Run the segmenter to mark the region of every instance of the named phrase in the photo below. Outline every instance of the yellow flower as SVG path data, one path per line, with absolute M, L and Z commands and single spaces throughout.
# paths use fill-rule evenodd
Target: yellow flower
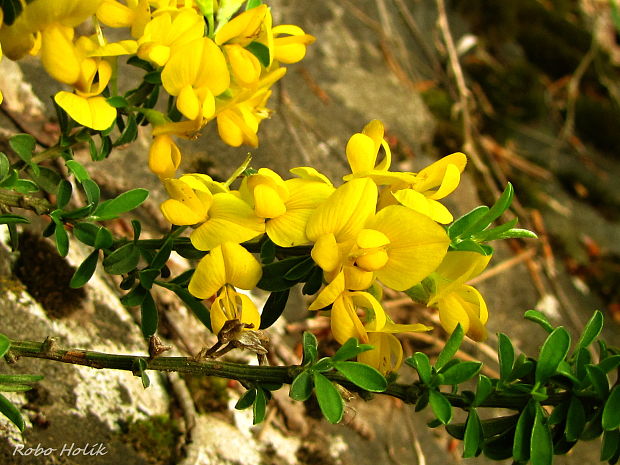
M 140 58 L 150 61 L 159 66 L 164 66 L 171 56 L 177 53 L 175 48 L 203 37 L 205 24 L 202 16 L 192 9 L 184 9 L 177 12 L 167 12 L 157 15 L 145 26 L 143 35 L 139 38 L 138 43 L 139 46 L 137 54 Z
M 237 44 L 233 44 L 229 45 L 224 45 L 223 48 L 230 65 L 232 73 L 238 83 L 243 86 L 248 86 L 258 81 L 262 72 L 261 64 L 257 57 L 248 50 Z
M 329 180 L 311 168 L 298 168 L 291 172 L 300 174 L 300 178 L 285 181 L 277 174 L 271 170 L 262 167 L 258 173 L 245 178 L 240 190 L 242 195 L 254 208 L 256 215 L 266 219 L 266 233 L 274 243 L 283 247 L 292 247 L 310 243 L 305 233 L 307 220 L 316 207 L 324 201 L 334 190 Z
M 127 6 L 115 0 L 103 0 L 96 13 L 97 19 L 107 26 L 115 28 L 124 28 L 131 27 L 131 36 L 137 39 L 143 35 L 145 27 L 151 17 L 148 0 L 127 0 Z
M 210 251 L 210 253 L 201 259 L 188 285 L 188 289 L 191 294 L 201 299 L 206 299 L 216 295 L 210 310 L 212 331 L 217 335 L 228 320 L 237 319 L 244 323 L 253 325 L 254 330 L 260 326 L 260 315 L 255 305 L 246 295 L 238 293 L 235 288 L 252 289 L 256 286 L 262 275 L 262 268 L 258 262 L 248 251 L 238 244 L 233 242 L 225 242 Z
M 239 243 L 250 240 L 264 233 L 265 229 L 264 220 L 256 216 L 252 208 L 234 193 L 228 192 L 227 188 L 213 181 L 209 176 L 200 174 L 183 175 L 180 179 L 164 179 L 164 185 L 171 198 L 163 202 L 160 207 L 164 216 L 170 223 L 178 225 L 192 225 L 201 223 L 199 227 L 193 231 L 190 237 L 193 246 L 200 250 L 210 250 L 227 241 L 233 241 Z
M 110 127 L 116 117 L 116 109 L 107 103 L 106 98 L 99 96 L 110 80 L 112 73 L 112 66 L 103 59 L 95 57 L 88 57 L 88 52 L 93 49 L 93 42 L 86 37 L 80 37 L 74 45 L 71 41 L 73 34 L 73 29 L 56 25 L 47 27 L 42 33 L 42 61 L 45 68 L 55 79 L 73 86 L 76 93 L 71 93 L 64 91 L 58 92 L 55 97 L 56 103 L 68 113 L 74 120 L 83 125 L 98 130 L 104 130 Z
M 467 160 L 463 153 L 454 153 L 441 159 L 425 168 L 415 175 L 414 179 L 403 182 L 398 182 L 393 184 L 381 194 L 379 208 L 394 203 L 398 203 L 428 216 L 439 223 L 447 224 L 453 221 L 453 217 L 446 207 L 437 201 L 453 192 L 460 183 L 460 175 L 464 170 Z
M 30 52 L 36 45 L 38 32 L 43 30 L 52 25 L 68 28 L 73 28 L 79 25 L 96 12 L 102 0 L 35 0 L 26 4 L 23 11 L 12 25 L 0 28 L 0 42 L 7 57 L 13 60 L 18 60 Z
M 374 346 L 373 350 L 360 354 L 357 360 L 374 367 L 384 374 L 397 370 L 402 363 L 403 356 L 402 345 L 392 334 L 403 332 L 421 332 L 433 329 L 422 324 L 395 324 L 385 312 L 378 300 L 368 292 L 353 292 L 345 290 L 345 281 L 344 274 L 340 273 L 330 284 L 323 289 L 313 304 L 308 308 L 312 310 L 318 310 L 331 304 L 331 329 L 335 340 L 342 344 L 352 337 L 357 338 L 360 342 L 370 344 Z M 364 312 L 365 323 L 360 319 L 359 312 Z
M 161 179 L 173 177 L 181 161 L 181 154 L 178 147 L 169 135 L 159 135 L 154 138 L 149 151 L 149 167 L 152 172 L 158 175 Z
M 306 232 L 309 239 L 315 243 L 311 253 L 314 260 L 327 274 L 327 280 L 344 267 L 348 289 L 365 289 L 371 285 L 375 277 L 387 286 L 397 290 L 406 290 L 433 272 L 443 259 L 450 241 L 445 231 L 428 217 L 401 206 L 390 206 L 374 214 L 377 197 L 377 188 L 374 182 L 367 178 L 358 178 L 342 185 L 312 213 L 308 221 Z
M 225 57 L 219 47 L 209 38 L 203 37 L 179 46 L 175 48 L 175 53 L 171 56 L 163 70 L 161 76 L 163 86 L 169 94 L 177 97 L 176 104 L 178 110 L 189 119 L 193 120 L 199 118 L 211 118 L 215 112 L 215 97 L 223 92 L 229 87 L 230 77 Z
M 273 39 L 274 59 L 280 62 L 290 64 L 299 62 L 305 57 L 307 45 L 311 44 L 316 40 L 314 36 L 305 33 L 302 28 L 294 25 L 280 25 L 272 28 Z
M 245 11 L 234 18 L 220 28 L 216 33 L 214 39 L 216 44 L 221 45 L 227 43 L 234 43 L 244 47 L 259 37 L 268 10 L 268 6 L 263 4 Z
M 230 146 L 237 147 L 243 144 L 258 147 L 258 140 L 257 133 L 260 122 L 269 116 L 270 112 L 265 106 L 271 94 L 269 87 L 286 73 L 286 68 L 278 68 L 265 76 L 248 88 L 243 88 L 229 101 L 222 100 L 222 105 L 216 109 L 218 132 L 221 139 Z
M 459 322 L 468 336 L 477 341 L 485 341 L 487 334 L 485 326 L 488 319 L 488 309 L 482 296 L 474 287 L 464 284 L 469 280 L 478 275 L 485 269 L 492 256 L 484 256 L 475 252 L 452 251 L 448 253 L 439 267 L 429 278 L 433 283 L 434 288 L 428 301 L 428 306 L 438 308 L 441 323 L 445 330 L 451 333 L 456 327 Z

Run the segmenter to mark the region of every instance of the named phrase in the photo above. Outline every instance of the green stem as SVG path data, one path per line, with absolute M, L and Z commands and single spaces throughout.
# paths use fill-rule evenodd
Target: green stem
M 52 340 L 42 342 L 10 340 L 10 351 L 7 355 L 7 360 L 15 360 L 20 357 L 38 358 L 101 369 L 113 369 L 136 372 L 136 360 L 141 358 L 147 361 L 147 370 L 184 373 L 205 376 L 213 376 L 241 381 L 252 384 L 290 384 L 293 380 L 304 368 L 296 365 L 288 366 L 253 366 L 216 360 L 198 361 L 188 357 L 158 357 L 150 359 L 146 356 L 112 354 L 78 349 L 69 349 L 57 348 Z M 382 394 L 397 398 L 408 404 L 416 404 L 423 392 L 423 388 L 417 383 L 406 385 L 392 382 Z M 504 408 L 516 410 L 521 410 L 526 404 L 529 398 L 526 393 L 522 396 L 506 395 L 495 393 L 488 397 L 480 407 Z M 323 373 L 331 380 L 354 392 L 366 393 L 348 381 L 341 375 L 335 372 Z M 470 405 L 468 399 L 461 395 L 443 393 L 454 407 L 468 409 Z M 552 395 L 542 403 L 546 405 L 556 405 L 567 399 L 571 392 Z
M 0 189 L 0 206 L 7 208 L 9 207 L 13 207 L 25 209 L 33 211 L 39 215 L 41 215 L 49 213 L 51 209 L 51 204 L 46 199 L 33 196 L 26 194 L 19 194 L 8 191 L 4 189 Z

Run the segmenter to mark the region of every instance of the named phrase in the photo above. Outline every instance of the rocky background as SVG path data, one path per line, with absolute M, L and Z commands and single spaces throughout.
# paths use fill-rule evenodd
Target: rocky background
M 617 346 L 620 315 L 620 161 L 617 150 L 620 146 L 620 53 L 611 2 L 591 0 L 453 1 L 445 5 L 449 34 L 438 25 L 438 4 L 432 0 L 368 0 L 316 1 L 271 0 L 275 24 L 295 23 L 318 38 L 304 61 L 291 67 L 271 98 L 272 117 L 262 124 L 252 166 L 273 168 L 284 175 L 290 167 L 311 164 L 335 179 L 346 173 L 345 141 L 374 117 L 383 120 L 396 163 L 402 169 L 415 171 L 446 154 L 463 149 L 471 158 L 460 188 L 448 199 L 455 217 L 477 205 L 493 203 L 509 179 L 518 194 L 514 210 L 523 226 L 537 231 L 541 240 L 498 244 L 492 267 L 476 281 L 490 308 L 490 339 L 483 345 L 464 344 L 465 354 L 484 361 L 489 374 L 498 368 L 493 353 L 497 331 L 508 333 L 522 352 L 536 354 L 545 334 L 521 318 L 525 309 L 536 308 L 577 334 L 594 309 L 602 309 L 607 323 L 604 338 Z M 226 380 L 153 374 L 148 390 L 131 374 L 96 370 L 25 358 L 4 371 L 44 374 L 45 378 L 34 391 L 12 397 L 26 414 L 28 426 L 23 435 L 0 417 L 0 463 L 133 464 L 426 464 L 461 463 L 459 446 L 442 431 L 425 427 L 432 415 L 386 398 L 349 401 L 344 423 L 333 427 L 321 419 L 316 405 L 292 403 L 284 389 L 275 394 L 265 423 L 251 428 L 251 414 L 232 409 L 243 388 Z M 118 283 L 98 274 L 81 292 L 68 290 L 68 279 L 85 254 L 76 244 L 67 260 L 60 259 L 39 233 L 45 225 L 36 223 L 25 232 L 17 254 L 0 244 L 0 331 L 15 339 L 41 340 L 54 335 L 61 346 L 139 355 L 145 353 L 134 310 L 120 305 Z M 30 132 L 43 144 L 55 143 L 56 127 L 50 97 L 59 89 L 33 60 L 13 63 L 5 59 L 0 64 L 0 87 L 6 97 L 0 111 L 0 147 L 13 133 Z M 154 238 L 165 228 L 156 206 L 165 197 L 156 177 L 147 171 L 146 157 L 150 134 L 144 132 L 137 143 L 115 151 L 107 161 L 90 165 L 94 178 L 109 197 L 132 187 L 149 187 L 153 195 L 136 214 Z M 160 333 L 176 354 L 194 354 L 214 340 L 173 297 L 162 292 L 158 300 L 162 321 Z M 226 178 L 248 153 L 222 144 L 210 124 L 199 140 L 183 144 L 183 169 Z M 299 363 L 299 334 L 310 325 L 320 334 L 320 320 L 306 321 L 301 295 L 289 303 L 285 321 L 271 330 L 278 362 Z M 61 448 L 74 442 L 76 448 L 104 444 L 106 456 L 13 456 L 16 446 Z M 394 295 L 387 304 L 394 317 L 412 321 L 436 321 L 436 316 Z M 445 336 L 439 328 L 429 335 L 404 335 L 405 350 L 438 354 Z M 569 456 L 556 458 L 556 464 L 598 463 L 599 442 L 579 444 Z M 454 41 L 461 67 L 450 62 L 446 42 Z M 110 225 L 123 235 L 128 223 Z M 334 349 L 326 338 L 324 352 Z M 86 150 L 79 161 L 89 164 Z M 467 463 L 488 463 L 483 457 Z M 457 85 L 462 71 L 465 87 Z

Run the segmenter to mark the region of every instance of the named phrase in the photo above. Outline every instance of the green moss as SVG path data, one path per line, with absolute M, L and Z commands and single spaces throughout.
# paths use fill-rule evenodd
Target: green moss
M 176 446 L 178 437 L 180 433 L 175 422 L 166 415 L 158 415 L 142 420 L 138 420 L 130 419 L 122 428 L 123 434 L 121 440 L 132 447 L 149 463 L 155 465 L 171 465 L 176 463 Z

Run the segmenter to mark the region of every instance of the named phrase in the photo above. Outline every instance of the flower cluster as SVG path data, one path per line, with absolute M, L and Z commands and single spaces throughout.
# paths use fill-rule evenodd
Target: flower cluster
M 266 105 L 271 93 L 269 87 L 287 72 L 279 63 L 295 63 L 305 56 L 306 46 L 315 40 L 295 25 L 273 26 L 270 9 L 259 0 L 248 0 L 245 11 L 230 19 L 243 2 L 211 2 L 188 0 L 128 0 L 124 3 L 116 0 L 34 0 L 24 5 L 23 11 L 13 23 L 0 28 L 0 45 L 8 58 L 16 60 L 28 55 L 39 55 L 44 68 L 57 81 L 72 87 L 73 91 L 59 91 L 55 97 L 55 102 L 79 124 L 100 131 L 110 130 L 118 116 L 117 105 L 111 104 L 110 97 L 117 97 L 118 57 L 126 56 L 145 69 L 152 70 L 145 82 L 162 86 L 171 98 L 178 113 L 171 117 L 150 108 L 129 107 L 133 111 L 142 111 L 153 125 L 154 140 L 150 163 L 151 170 L 163 177 L 172 177 L 180 162 L 180 153 L 171 136 L 190 137 L 215 118 L 221 139 L 229 145 L 258 145 L 257 130 L 261 121 L 270 115 Z M 102 26 L 126 29 L 127 39 L 110 42 L 106 37 Z M 91 17 L 94 25 L 95 34 L 77 36 L 77 28 Z M 140 96 L 140 91 L 131 96 Z
M 322 273 L 325 284 L 308 309 L 329 312 L 333 336 L 340 344 L 352 337 L 374 346 L 373 350 L 360 354 L 358 359 L 386 373 L 396 370 L 402 362 L 403 350 L 394 333 L 431 330 L 423 324 L 398 324 L 392 321 L 381 305 L 382 285 L 397 291 L 405 291 L 425 283 L 427 305 L 438 308 L 442 326 L 451 333 L 459 322 L 471 338 L 484 340 L 487 309 L 481 294 L 464 282 L 482 271 L 491 257 L 474 252 L 448 251 L 451 242 L 443 225 L 452 222 L 452 214 L 438 201 L 456 189 L 467 158 L 461 153 L 452 154 L 416 173 L 391 172 L 391 150 L 385 141 L 383 124 L 375 119 L 347 141 L 346 154 L 352 171 L 337 188 L 327 177 L 311 167 L 300 167 L 290 170 L 294 177 L 286 180 L 270 169 L 249 170 L 242 167 L 225 183 L 216 182 L 205 174 L 189 174 L 163 180 L 170 197 L 160 206 L 164 215 L 171 224 L 195 226 L 190 238 L 194 248 L 209 252 L 200 262 L 190 282 L 189 292 L 202 299 L 216 298 L 211 307 L 212 327 L 216 333 L 227 319 L 237 319 L 257 327 L 260 320 L 259 312 L 246 296 L 236 292 L 236 288 L 251 289 L 260 281 L 262 269 L 258 261 L 239 244 L 266 236 L 281 249 L 304 246 Z M 231 189 L 232 182 L 242 171 L 244 175 L 237 190 Z

